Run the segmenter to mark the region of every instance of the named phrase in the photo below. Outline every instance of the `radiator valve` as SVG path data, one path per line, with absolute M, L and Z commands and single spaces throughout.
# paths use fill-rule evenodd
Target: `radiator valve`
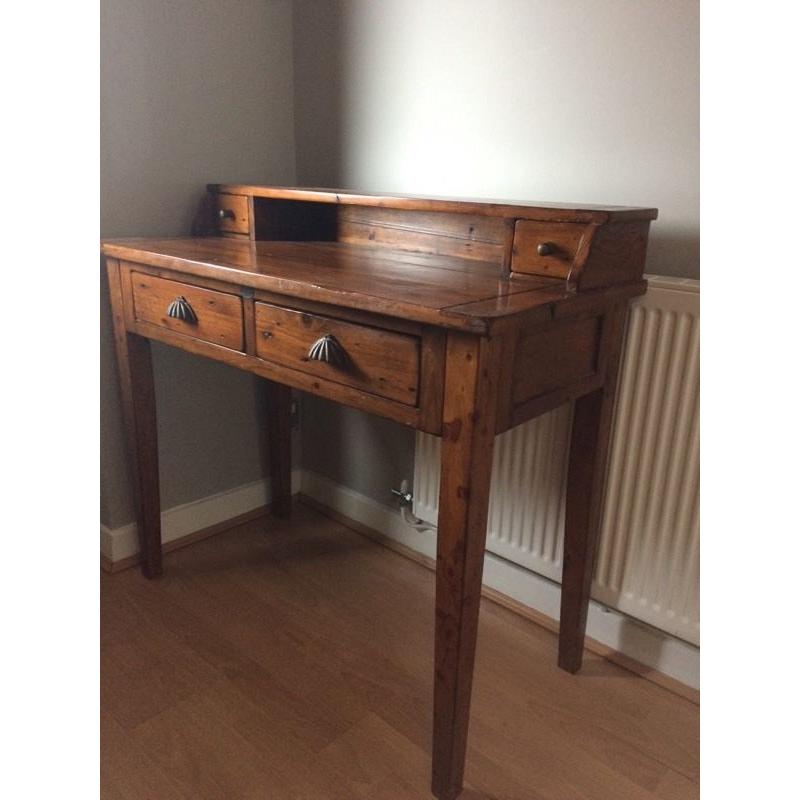
M 417 531 L 431 531 L 436 530 L 434 526 L 418 518 L 412 513 L 413 499 L 413 493 L 410 491 L 409 480 L 403 480 L 399 489 L 391 489 L 392 494 L 399 498 L 399 502 L 401 515 L 405 523 Z
M 400 489 L 391 489 L 392 494 L 399 498 L 400 507 L 411 506 L 413 502 L 413 495 L 409 488 L 408 481 L 404 479 L 401 483 Z

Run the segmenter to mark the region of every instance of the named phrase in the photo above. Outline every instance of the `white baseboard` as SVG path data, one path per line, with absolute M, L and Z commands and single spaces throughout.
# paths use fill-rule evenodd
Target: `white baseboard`
M 700 667 L 700 653 L 699 648 L 591 600 L 588 614 L 587 635 L 603 645 L 694 689 L 699 689 Z M 434 533 L 416 531 L 405 524 L 398 512 L 312 471 L 302 470 L 301 493 L 339 513 L 348 517 L 429 558 L 435 558 L 436 542 Z M 484 584 L 555 621 L 560 617 L 560 585 L 487 552 L 484 564 Z
M 268 479 L 250 483 L 191 502 L 173 507 L 161 512 L 162 543 L 168 543 L 186 536 L 200 529 L 209 527 L 268 504 L 271 499 L 271 487 Z M 135 522 L 113 529 L 101 524 L 101 553 L 112 563 L 121 561 L 137 554 L 139 550 L 137 530 Z M 292 471 L 292 493 L 299 492 L 302 481 L 301 470 Z

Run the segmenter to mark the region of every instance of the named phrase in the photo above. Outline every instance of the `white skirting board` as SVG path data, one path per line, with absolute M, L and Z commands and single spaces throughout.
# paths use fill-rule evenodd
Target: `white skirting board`
M 599 642 L 694 689 L 699 688 L 699 648 L 592 601 L 588 614 L 587 634 Z M 406 525 L 397 511 L 351 489 L 310 471 L 298 469 L 292 472 L 292 492 L 302 491 L 305 495 L 407 547 L 431 558 L 435 558 L 435 535 L 431 532 L 419 532 Z M 162 537 L 165 544 L 269 503 L 271 495 L 269 481 L 258 481 L 172 508 L 162 512 Z M 486 553 L 483 583 L 524 605 L 554 619 L 559 617 L 560 587 L 555 583 L 493 554 Z M 135 524 L 129 524 L 115 529 L 101 525 L 101 553 L 113 563 L 136 555 L 139 548 Z
M 271 487 L 268 479 L 250 483 L 191 502 L 173 507 L 162 512 L 161 516 L 162 530 L 162 542 L 166 544 L 186 536 L 198 530 L 215 525 L 268 504 L 271 499 Z M 138 536 L 135 522 L 113 529 L 101 524 L 101 554 L 114 563 L 136 555 L 139 550 Z M 292 493 L 299 492 L 302 480 L 301 469 L 292 471 Z
M 700 673 L 700 648 L 591 600 L 588 614 L 587 635 L 604 645 L 664 674 L 694 689 L 699 689 Z M 304 470 L 302 474 L 301 490 L 303 494 L 413 550 L 435 559 L 436 543 L 434 533 L 414 530 L 405 523 L 397 511 L 312 471 Z M 552 581 L 487 551 L 484 564 L 484 584 L 557 621 L 560 613 L 560 586 Z

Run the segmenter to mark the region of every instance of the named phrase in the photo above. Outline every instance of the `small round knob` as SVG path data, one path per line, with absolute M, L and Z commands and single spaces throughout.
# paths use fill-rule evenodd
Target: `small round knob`
M 235 215 L 232 209 L 227 209 L 221 208 L 218 212 L 218 216 L 221 221 L 227 218 L 234 219 Z
M 556 250 L 555 245 L 549 242 L 542 242 L 537 247 L 537 252 L 539 256 L 548 256 L 554 254 L 555 250 Z

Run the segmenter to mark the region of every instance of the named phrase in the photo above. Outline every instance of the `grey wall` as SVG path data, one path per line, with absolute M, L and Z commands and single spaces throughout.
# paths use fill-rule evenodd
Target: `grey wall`
M 434 0 L 342 0 L 330 3 L 296 0 L 294 21 L 295 117 L 298 183 L 392 192 L 658 206 L 661 219 L 653 226 L 647 268 L 653 274 L 699 277 L 699 51 L 698 0 Z M 326 404 L 306 400 L 304 417 L 313 419 L 313 435 L 303 435 L 303 464 L 378 499 L 388 500 L 387 488 L 413 469 L 413 434 L 399 426 L 375 420 L 357 412 L 331 414 Z M 337 453 L 327 442 L 344 445 L 350 457 Z
M 206 182 L 231 181 L 293 183 L 295 178 L 292 64 L 292 8 L 289 0 L 104 0 L 101 7 L 101 236 L 188 235 L 192 213 Z M 169 507 L 252 481 L 266 474 L 257 425 L 258 394 L 251 376 L 159 345 L 153 345 L 158 407 L 163 507 Z M 101 522 L 113 528 L 134 519 L 123 439 L 105 278 L 101 280 Z

